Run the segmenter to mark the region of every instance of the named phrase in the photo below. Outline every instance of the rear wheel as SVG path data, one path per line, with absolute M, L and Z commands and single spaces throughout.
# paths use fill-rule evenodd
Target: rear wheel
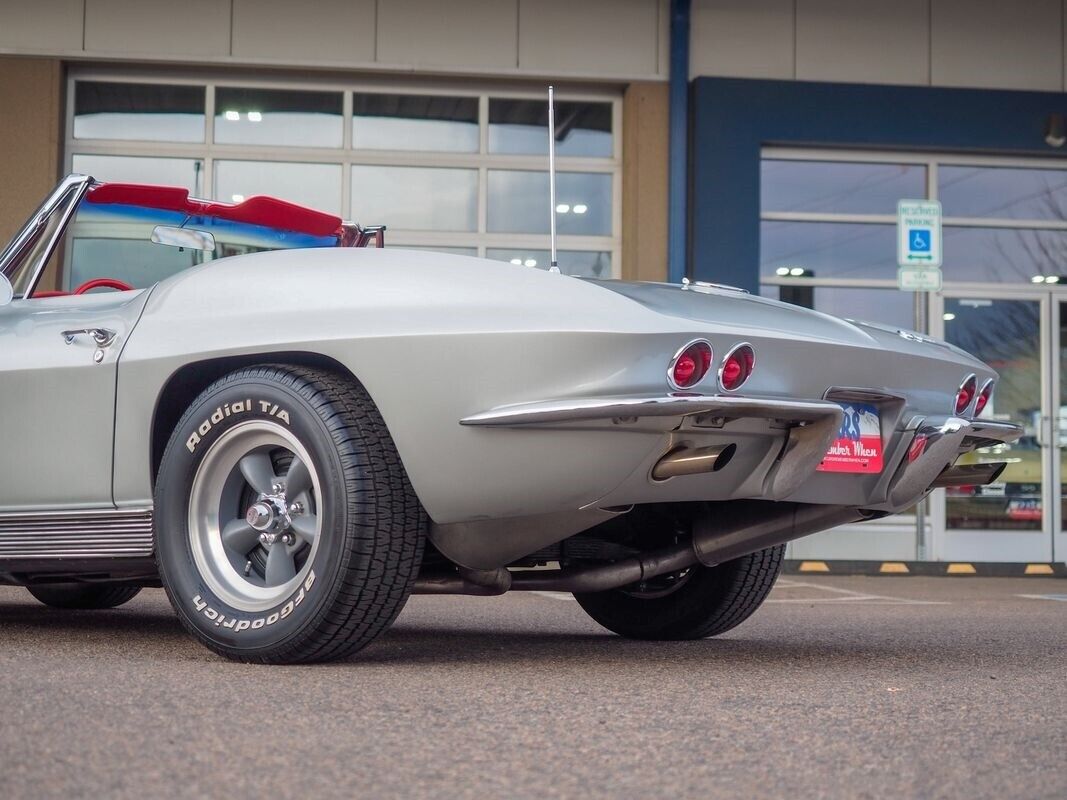
M 649 580 L 643 584 L 602 592 L 575 595 L 579 604 L 598 623 L 617 634 L 631 638 L 655 640 L 682 640 L 703 638 L 723 633 L 742 623 L 763 603 L 780 573 L 785 544 L 753 553 L 713 567 L 695 566 L 681 572 Z
M 293 366 L 265 366 L 241 369 L 210 385 L 192 405 L 175 430 L 163 458 L 156 489 L 156 549 L 162 581 L 182 622 L 204 645 L 229 658 L 267 663 L 291 663 L 332 660 L 350 655 L 385 631 L 404 606 L 418 572 L 427 522 L 382 418 L 361 384 L 328 372 Z
M 141 587 L 127 584 L 47 584 L 27 587 L 31 595 L 44 604 L 55 608 L 70 609 L 93 610 L 115 608 L 129 601 L 140 592 Z

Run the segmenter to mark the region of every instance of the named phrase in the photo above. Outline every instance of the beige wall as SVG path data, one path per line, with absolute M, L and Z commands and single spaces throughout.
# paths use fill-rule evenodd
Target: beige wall
M 640 82 L 628 85 L 623 102 L 623 186 L 622 209 L 622 278 L 629 280 L 665 281 L 667 277 L 668 142 L 668 85 L 656 82 Z
M 62 65 L 57 60 L 6 58 L 0 57 L 0 140 L 3 144 L 3 151 L 0 155 L 0 242 L 6 243 L 58 180 L 60 167 L 63 74 Z
M 1066 36 L 1067 0 L 896 0 L 889 2 L 846 0 L 693 0 L 691 55 L 691 75 L 866 83 L 1054 91 L 1067 91 Z
M 177 4 L 170 0 L 0 0 L 0 54 L 45 55 L 71 60 L 82 59 L 373 70 L 617 80 L 666 80 L 669 0 L 302 0 L 185 0 Z

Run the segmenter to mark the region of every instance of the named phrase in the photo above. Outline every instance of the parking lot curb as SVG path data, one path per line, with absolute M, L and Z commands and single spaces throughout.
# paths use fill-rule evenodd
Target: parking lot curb
M 884 575 L 961 576 L 1006 577 L 1067 577 L 1067 565 L 1059 563 L 950 562 L 884 561 L 828 560 L 794 560 L 785 560 L 783 570 L 786 574 Z

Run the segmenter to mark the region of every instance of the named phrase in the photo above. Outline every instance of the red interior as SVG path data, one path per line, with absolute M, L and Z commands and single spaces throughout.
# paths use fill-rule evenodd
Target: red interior
M 318 236 L 341 235 L 343 222 L 340 217 L 267 196 L 253 196 L 236 205 L 190 198 L 187 188 L 117 183 L 98 184 L 87 196 L 87 202 L 99 204 L 125 204 L 182 212 L 192 215 L 205 216 Z

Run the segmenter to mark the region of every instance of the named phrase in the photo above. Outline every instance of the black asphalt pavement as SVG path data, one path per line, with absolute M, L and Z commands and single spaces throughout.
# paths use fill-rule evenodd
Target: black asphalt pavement
M 22 589 L 0 587 L 0 797 L 71 797 L 347 797 L 570 797 L 672 798 L 676 797 L 1067 798 L 1067 581 L 1053 579 L 784 576 L 763 609 L 742 626 L 717 639 L 684 643 L 642 643 L 622 640 L 601 630 L 565 595 L 517 594 L 496 598 L 415 597 L 388 635 L 349 663 L 310 667 L 261 667 L 226 663 L 186 637 L 160 590 L 147 590 L 121 610 L 69 613 L 41 607 Z

